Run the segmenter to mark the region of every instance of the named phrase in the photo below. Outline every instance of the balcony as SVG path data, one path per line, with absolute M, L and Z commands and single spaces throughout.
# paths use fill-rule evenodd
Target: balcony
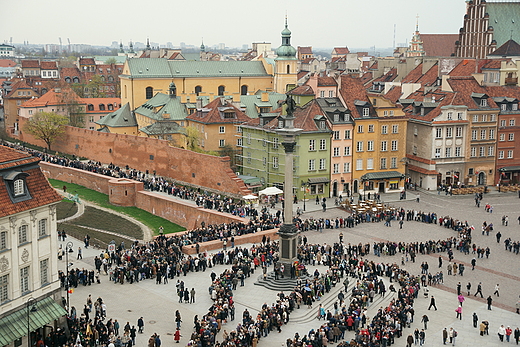
M 505 85 L 517 85 L 518 81 L 518 77 L 509 77 L 505 78 Z

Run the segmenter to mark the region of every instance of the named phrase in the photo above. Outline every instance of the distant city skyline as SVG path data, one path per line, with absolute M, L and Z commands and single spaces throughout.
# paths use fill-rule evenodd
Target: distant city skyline
M 292 46 L 312 46 L 316 49 L 342 46 L 387 48 L 400 45 L 410 41 L 418 21 L 420 33 L 457 33 L 462 25 L 466 4 L 465 0 L 438 0 L 433 2 L 426 0 L 349 0 L 329 2 L 322 7 L 309 0 L 265 0 L 258 3 L 230 0 L 224 4 L 208 0 L 200 0 L 194 5 L 182 3 L 185 8 L 179 9 L 179 3 L 156 0 L 145 1 L 129 0 L 124 2 L 92 0 L 83 8 L 65 0 L 50 0 L 45 4 L 52 16 L 45 15 L 41 10 L 41 1 L 28 0 L 23 2 L 8 2 L 2 5 L 4 15 L 0 24 L 0 42 L 22 43 L 27 41 L 32 44 L 59 44 L 59 37 L 65 46 L 70 38 L 71 44 L 88 44 L 98 46 L 111 46 L 113 41 L 123 42 L 126 47 L 129 42 L 146 42 L 147 38 L 164 46 L 169 42 L 176 46 L 182 44 L 197 46 L 203 41 L 206 46 L 217 46 L 222 43 L 227 47 L 240 48 L 253 42 L 271 42 L 274 49 L 281 44 L 280 34 L 287 13 L 289 28 L 292 32 Z

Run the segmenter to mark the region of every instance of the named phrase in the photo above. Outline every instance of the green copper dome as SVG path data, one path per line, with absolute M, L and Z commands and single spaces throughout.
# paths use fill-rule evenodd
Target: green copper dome
M 285 28 L 283 29 L 281 33 L 282 37 L 282 44 L 276 51 L 278 58 L 285 58 L 283 59 L 291 58 L 295 59 L 297 51 L 294 47 L 291 46 L 290 42 L 291 36 L 291 32 L 288 28 L 287 21 L 285 24 Z

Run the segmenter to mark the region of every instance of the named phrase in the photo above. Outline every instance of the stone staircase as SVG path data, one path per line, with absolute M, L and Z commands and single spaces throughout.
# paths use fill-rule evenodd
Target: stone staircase
M 280 292 L 281 291 L 292 291 L 297 284 L 298 279 L 292 279 L 286 276 L 283 278 L 279 277 L 279 279 L 275 279 L 274 271 L 270 271 L 272 272 L 268 272 L 266 277 L 264 280 L 263 274 L 258 276 L 257 280 L 254 284 L 271 290 Z M 304 281 L 313 277 L 307 276 L 298 278 Z

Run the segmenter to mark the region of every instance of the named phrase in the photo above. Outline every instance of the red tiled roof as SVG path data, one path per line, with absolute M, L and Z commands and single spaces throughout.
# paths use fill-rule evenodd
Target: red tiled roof
M 436 161 L 420 157 L 417 156 L 412 154 L 406 154 L 406 157 L 412 160 L 423 163 L 427 164 L 432 165 L 436 164 Z
M 301 79 L 310 73 L 311 72 L 305 71 L 301 71 L 299 72 L 298 72 L 297 76 L 297 80 L 300 80 Z
M 214 123 L 245 123 L 251 120 L 245 113 L 240 110 L 230 103 L 219 97 L 214 100 L 202 108 L 209 111 L 205 112 L 199 112 L 198 110 L 194 112 L 186 118 L 191 120 L 207 124 Z M 228 111 L 231 110 L 234 112 L 235 118 L 224 118 L 225 111 Z
M 298 52 L 302 54 L 312 54 L 312 47 L 310 46 L 300 47 L 299 45 L 298 50 Z
M 336 47 L 335 46 L 333 54 L 334 53 L 335 54 L 340 54 L 345 55 L 351 52 L 349 50 L 347 47 Z
M 384 95 L 384 97 L 394 103 L 397 103 L 399 100 L 402 94 L 402 90 L 401 86 L 392 86 L 388 92 Z
M 455 43 L 459 38 L 459 34 L 420 34 L 421 38 L 423 42 L 423 48 L 426 53 L 426 56 L 435 57 L 447 57 L 452 56 L 455 52 Z
M 110 98 L 106 97 L 108 98 L 80 98 L 81 102 L 81 104 L 86 104 L 86 105 L 90 104 L 93 105 L 93 110 L 89 111 L 87 106 L 86 114 L 87 113 L 108 113 L 112 112 L 120 107 L 121 103 L 121 98 Z M 116 105 L 113 110 L 108 110 L 108 104 Z M 106 105 L 105 106 L 105 110 L 100 110 L 100 104 Z
M 512 85 L 513 86 L 491 86 L 485 87 L 485 89 L 487 93 L 486 94 L 492 97 L 501 97 L 514 98 L 520 100 L 520 88 Z
M 363 74 L 360 79 L 363 85 L 364 85 L 371 81 L 373 77 L 373 73 L 371 72 L 367 72 Z
M 473 77 L 457 77 L 455 78 L 451 77 L 447 80 L 452 89 L 456 94 L 455 101 L 460 104 L 465 105 L 472 109 L 479 107 L 476 103 L 471 96 L 472 93 L 478 93 L 487 94 L 486 89 L 479 84 Z M 498 107 L 492 98 L 488 98 L 488 108 L 498 108 Z
M 79 60 L 79 64 L 82 65 L 95 65 L 95 61 L 94 58 L 80 58 Z
M 320 77 L 322 76 L 318 76 L 317 86 L 337 86 L 337 82 L 336 81 L 333 77 L 326 76 Z
M 25 80 L 20 80 L 12 86 L 12 90 L 4 98 L 17 97 L 17 91 L 20 90 L 25 90 L 30 89 L 28 90 L 33 90 L 32 87 L 27 84 Z M 21 98 L 29 98 L 32 96 L 25 96 Z M 38 95 L 35 91 L 35 96 L 39 96 Z
M 38 60 L 22 60 L 21 62 L 22 68 L 39 68 L 40 66 L 40 64 Z
M 394 80 L 397 76 L 397 68 L 391 68 L 387 73 L 380 77 L 372 81 L 374 82 L 390 82 Z
M 61 92 L 57 92 L 53 89 L 38 98 L 31 99 L 23 103 L 20 107 L 28 108 L 37 107 L 42 107 L 54 105 L 63 105 L 66 103 L 65 98 L 76 101 L 81 104 L 82 104 L 81 100 L 74 91 L 70 89 L 68 90 L 62 90 Z
M 429 170 L 410 164 L 407 165 L 407 166 L 409 170 L 417 172 L 422 174 L 429 175 L 437 175 L 438 173 L 437 171 L 433 170 Z
M 9 59 L 0 59 L 0 67 L 12 67 L 16 66 L 16 62 L 13 61 Z
M 311 57 L 309 58 L 305 58 L 302 62 L 302 64 L 308 64 L 312 62 L 312 61 L 316 59 Z
M 331 62 L 335 62 L 346 61 L 346 58 L 344 56 L 341 56 L 337 57 L 333 57 L 331 58 Z
M 6 186 L 3 182 L 3 178 L 0 176 L 0 206 L 3 206 L 0 210 L 0 218 L 36 208 L 60 201 L 62 198 L 49 184 L 39 167 L 33 168 L 29 168 L 40 160 L 25 153 L 5 146 L 0 146 L 0 171 L 12 169 L 20 170 L 29 174 L 26 179 L 27 188 L 32 198 L 28 200 L 16 203 L 13 203 L 9 197 Z M 23 167 L 28 164 L 30 166 Z
M 475 73 L 480 73 L 482 66 L 486 65 L 490 61 L 486 59 L 478 60 L 478 64 L 476 59 L 464 59 L 448 74 L 451 76 L 460 76 L 464 77 L 471 76 Z
M 315 98 L 309 102 L 303 107 L 296 107 L 294 114 L 294 127 L 301 129 L 306 132 L 313 131 L 324 131 L 318 128 L 316 124 L 315 117 L 321 115 L 326 118 L 326 116 Z M 280 115 L 268 123 L 268 124 L 262 127 L 265 129 L 278 129 L 278 119 L 283 116 Z M 254 122 L 247 123 L 250 125 L 254 125 L 258 126 L 259 122 L 259 119 L 254 119 Z
M 303 85 L 295 88 L 290 91 L 289 94 L 294 95 L 298 95 L 302 96 L 309 95 L 315 95 L 315 94 L 311 86 L 307 85 Z
M 356 106 L 354 104 L 356 100 L 370 102 L 366 94 L 365 88 L 362 83 L 361 79 L 354 77 L 350 75 L 341 75 L 341 85 L 340 92 L 343 99 L 347 107 L 351 112 L 352 116 L 355 118 L 361 117 Z
M 42 61 L 40 64 L 40 68 L 44 70 L 56 70 L 58 69 L 56 61 Z
M 423 74 L 422 72 L 423 64 L 421 63 L 418 65 L 412 70 L 402 79 L 402 83 L 416 83 Z
M 500 69 L 501 67 L 501 62 L 504 60 L 500 59 L 492 59 L 483 66 L 482 65 L 482 69 Z
M 498 56 L 520 56 L 520 45 L 515 41 L 511 39 L 510 39 L 501 46 L 489 55 Z
M 435 63 L 428 71 L 419 78 L 417 82 L 424 86 L 430 86 L 436 83 L 437 79 L 439 75 L 438 70 L 438 63 Z

